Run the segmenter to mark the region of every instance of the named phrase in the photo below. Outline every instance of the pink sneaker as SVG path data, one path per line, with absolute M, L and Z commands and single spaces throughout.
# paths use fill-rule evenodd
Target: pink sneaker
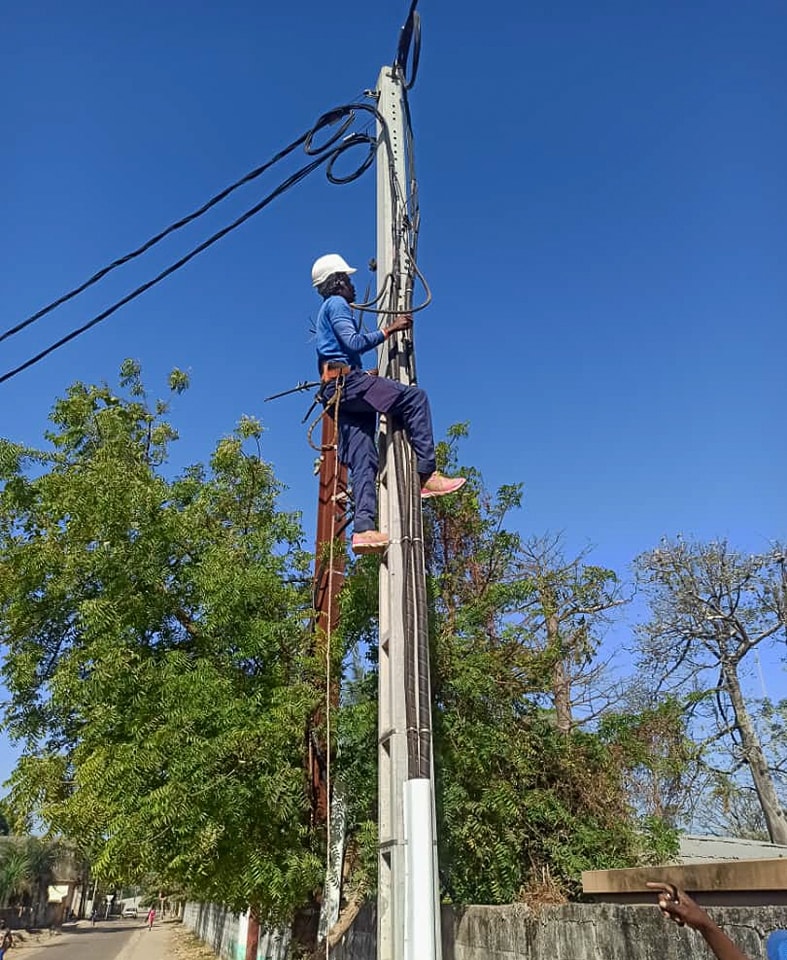
M 380 553 L 385 551 L 389 544 L 389 538 L 387 534 L 374 530 L 371 530 L 353 534 L 352 541 L 352 546 L 353 552 L 357 554 Z
M 436 470 L 422 485 L 421 494 L 422 499 L 426 499 L 453 493 L 460 489 L 466 482 L 466 478 L 462 477 L 450 478 L 443 475 Z

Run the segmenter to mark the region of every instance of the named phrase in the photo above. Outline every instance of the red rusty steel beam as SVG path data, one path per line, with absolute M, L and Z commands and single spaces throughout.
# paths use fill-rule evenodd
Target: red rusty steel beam
M 339 609 L 338 596 L 345 579 L 345 555 L 344 551 L 347 504 L 347 468 L 338 462 L 335 448 L 335 422 L 330 416 L 324 416 L 322 422 L 321 444 L 323 451 L 320 462 L 318 496 L 314 583 L 314 643 L 319 662 L 325 662 L 327 634 L 335 630 L 339 621 Z M 312 815 L 314 824 L 327 823 L 328 805 L 325 772 L 326 743 L 316 738 L 324 722 L 324 711 L 320 708 L 312 718 L 309 731 L 308 760 L 312 799 Z M 338 679 L 332 684 L 331 699 L 332 709 L 339 706 L 339 686 Z M 332 579 L 330 567 L 330 547 L 332 536 L 335 543 Z

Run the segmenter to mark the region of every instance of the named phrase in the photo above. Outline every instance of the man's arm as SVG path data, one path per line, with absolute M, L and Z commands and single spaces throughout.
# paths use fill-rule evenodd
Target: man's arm
M 412 325 L 412 317 L 408 315 L 397 316 L 384 330 L 376 329 L 372 331 L 358 332 L 355 327 L 349 305 L 339 305 L 331 317 L 330 321 L 337 338 L 344 348 L 354 353 L 362 354 L 379 345 L 393 333 L 402 330 L 409 329 Z
M 338 317 L 332 321 L 333 329 L 340 344 L 350 353 L 363 354 L 382 343 L 385 338 L 382 330 L 358 332 L 349 318 Z
M 683 891 L 671 884 L 648 882 L 646 886 L 658 892 L 658 904 L 664 916 L 673 920 L 680 925 L 687 925 L 699 931 L 715 955 L 720 960 L 749 960 L 734 942 L 729 938 L 697 903 Z

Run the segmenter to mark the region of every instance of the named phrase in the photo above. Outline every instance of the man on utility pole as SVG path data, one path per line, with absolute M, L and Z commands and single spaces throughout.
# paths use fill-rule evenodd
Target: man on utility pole
M 453 493 L 464 485 L 465 478 L 447 478 L 436 470 L 434 438 L 428 397 L 422 389 L 363 370 L 361 356 L 380 345 L 394 333 L 410 329 L 413 317 L 406 314 L 397 316 L 387 327 L 367 332 L 362 331 L 360 319 L 353 316 L 352 307 L 356 294 L 350 275 L 356 272 L 338 253 L 319 257 L 312 267 L 312 284 L 324 299 L 317 320 L 316 340 L 318 364 L 322 384 L 321 400 L 338 420 L 338 458 L 349 467 L 354 492 L 355 514 L 352 547 L 355 553 L 382 552 L 388 547 L 389 536 L 377 529 L 376 481 L 378 458 L 375 435 L 377 413 L 384 413 L 402 421 L 415 454 L 423 499 Z

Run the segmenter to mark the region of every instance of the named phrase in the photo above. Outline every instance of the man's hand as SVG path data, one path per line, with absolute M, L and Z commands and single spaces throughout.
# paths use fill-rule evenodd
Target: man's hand
M 405 314 L 406 315 L 397 316 L 385 329 L 386 336 L 389 336 L 397 332 L 412 329 L 413 320 L 411 315 Z
M 656 882 L 647 882 L 646 886 L 658 892 L 658 905 L 665 917 L 672 919 L 679 925 L 687 925 L 699 931 L 718 960 L 747 960 L 747 958 L 736 944 L 728 937 L 699 905 L 682 890 L 671 884 Z
M 698 930 L 708 926 L 712 921 L 706 912 L 684 891 L 671 884 L 655 882 L 647 882 L 647 887 L 658 892 L 658 904 L 664 916 L 673 920 L 680 925 L 687 925 Z

